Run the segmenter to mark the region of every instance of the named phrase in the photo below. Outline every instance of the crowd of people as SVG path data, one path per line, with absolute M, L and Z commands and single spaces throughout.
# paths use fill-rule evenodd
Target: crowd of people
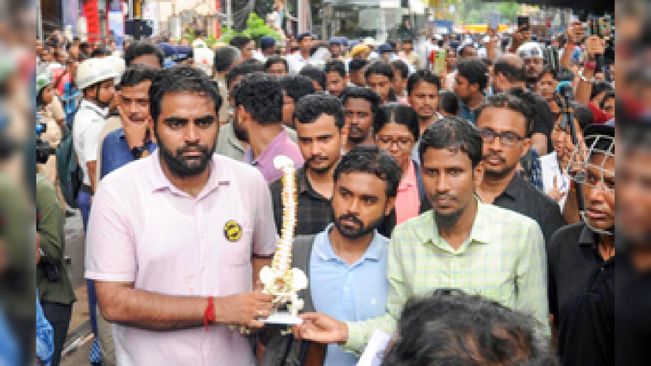
M 310 33 L 301 34 L 280 50 L 271 36 L 254 40 L 240 35 L 211 49 L 198 39 L 192 52 L 181 53 L 176 45 L 145 40 L 129 42 L 122 53 L 113 44 L 90 44 L 58 35 L 37 46 L 36 100 L 42 139 L 54 150 L 38 167 L 37 200 L 41 255 L 36 274 L 41 308 L 53 329 L 53 353 L 41 361 L 58 366 L 75 298 L 64 264 L 64 220 L 79 208 L 85 233 L 85 269 L 91 325 L 95 336 L 89 360 L 92 364 L 147 365 L 163 364 L 272 365 L 355 365 L 374 332 L 380 330 L 393 337 L 383 357 L 385 365 L 491 364 L 572 365 L 610 365 L 614 363 L 615 170 L 614 67 L 605 38 L 586 34 L 580 21 L 571 23 L 564 34 L 540 40 L 525 26 L 512 34 L 434 35 L 420 55 L 409 38 L 377 44 L 373 39 L 351 40 L 336 36 L 323 43 Z M 273 312 L 273 297 L 259 291 L 258 270 L 271 262 L 283 221 L 282 173 L 272 163 L 279 154 L 289 157 L 297 167 L 297 223 L 292 264 L 309 275 L 301 322 L 290 335 L 261 321 Z

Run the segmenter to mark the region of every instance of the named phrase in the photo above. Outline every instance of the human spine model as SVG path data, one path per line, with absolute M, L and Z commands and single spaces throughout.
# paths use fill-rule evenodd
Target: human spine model
M 281 235 L 272 262 L 271 267 L 267 266 L 263 267 L 260 272 L 260 279 L 264 286 L 263 292 L 274 296 L 273 302 L 277 311 L 285 303 L 290 314 L 296 317 L 305 304 L 297 295 L 299 291 L 307 288 L 308 281 L 304 272 L 297 268 L 291 268 L 294 233 L 297 220 L 297 200 L 296 171 L 292 160 L 286 156 L 280 155 L 274 159 L 274 166 L 283 172 L 281 197 L 283 210 Z

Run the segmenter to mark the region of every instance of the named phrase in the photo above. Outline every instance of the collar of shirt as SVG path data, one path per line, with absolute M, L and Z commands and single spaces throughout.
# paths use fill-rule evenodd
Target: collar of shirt
M 415 163 L 412 161 L 410 161 L 407 172 L 405 174 L 403 179 L 401 179 L 398 187 L 398 191 L 402 191 L 406 190 L 411 187 L 417 186 L 417 181 L 415 167 Z
M 301 194 L 306 193 L 316 198 L 328 200 L 319 193 L 315 191 L 308 179 L 305 166 L 297 170 L 297 178 L 298 193 Z
M 324 230 L 316 235 L 313 249 L 320 258 L 325 261 L 338 261 L 344 263 L 346 263 L 335 253 L 329 238 L 329 234 L 332 229 L 334 224 L 330 223 Z M 367 260 L 377 261 L 381 260 L 383 240 L 387 240 L 374 229 L 373 237 L 369 246 L 364 254 L 357 262 L 349 267 L 354 267 L 362 263 Z
M 521 176 L 517 171 L 505 189 L 500 195 L 496 197 L 495 202 L 497 199 L 507 197 L 514 201 L 518 199 L 521 195 L 522 188 L 525 183 L 524 179 Z
M 264 162 L 270 161 L 269 157 L 274 157 L 279 154 L 279 149 L 284 143 L 288 138 L 287 133 L 283 127 L 281 132 L 277 135 L 261 154 L 254 160 L 253 157 L 253 152 L 252 148 L 248 148 L 245 153 L 245 160 L 246 162 L 255 166 L 259 166 L 264 167 Z
M 120 127 L 118 136 L 120 140 L 126 140 L 126 137 L 125 132 L 123 128 L 121 128 Z M 144 146 L 148 148 L 155 146 L 156 146 L 150 138 L 147 142 L 145 142 Z
M 84 108 L 88 108 L 96 113 L 101 117 L 105 119 L 108 117 L 109 113 L 109 109 L 108 107 L 104 108 L 101 108 L 94 103 L 85 99 L 83 99 L 80 105 L 80 109 Z
M 148 175 L 152 193 L 158 191 L 166 189 L 177 195 L 190 197 L 190 196 L 173 185 L 165 175 L 161 167 L 160 154 L 160 149 L 157 149 L 154 153 L 144 159 L 148 159 L 148 165 L 146 169 L 149 169 Z M 219 169 L 217 160 L 220 158 L 217 154 L 213 154 L 213 156 L 207 167 L 210 171 L 209 178 L 205 186 L 195 199 L 199 201 L 220 186 L 230 184 L 230 179 L 224 169 Z
M 427 212 L 428 218 L 428 223 L 420 230 L 416 234 L 420 242 L 425 242 L 429 241 L 434 245 L 441 249 L 451 253 L 460 254 L 464 252 L 469 244 L 490 244 L 491 220 L 484 208 L 486 205 L 475 197 L 475 201 L 477 205 L 477 210 L 470 234 L 465 243 L 456 251 L 440 236 L 435 220 L 435 215 L 433 209 Z

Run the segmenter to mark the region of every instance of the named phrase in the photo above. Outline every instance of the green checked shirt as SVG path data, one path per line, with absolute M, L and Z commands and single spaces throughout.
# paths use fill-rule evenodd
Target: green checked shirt
M 347 322 L 349 332 L 345 350 L 359 354 L 377 328 L 391 335 L 395 330 L 402 308 L 408 299 L 415 295 L 428 295 L 439 288 L 456 288 L 472 294 L 478 294 L 497 301 L 506 306 L 531 315 L 540 322 L 540 328 L 548 334 L 548 312 L 546 262 L 543 234 L 537 223 L 531 219 L 509 210 L 477 201 L 478 209 L 470 235 L 458 250 L 453 249 L 439 234 L 432 210 L 399 225 L 394 229 L 389 247 L 387 275 L 389 285 L 386 312 L 383 316 L 360 322 Z

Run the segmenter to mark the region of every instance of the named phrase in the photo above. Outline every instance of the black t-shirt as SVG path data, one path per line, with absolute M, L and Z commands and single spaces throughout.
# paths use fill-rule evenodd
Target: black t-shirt
M 539 224 L 545 240 L 547 246 L 553 234 L 559 229 L 565 225 L 565 223 L 557 203 L 547 196 L 539 191 L 523 178 L 519 173 L 515 173 L 514 177 L 505 189 L 493 202 L 494 205 L 514 211 L 535 220 Z
M 616 365 L 640 366 L 649 364 L 649 355 L 651 351 L 651 272 L 639 273 L 632 268 L 628 254 L 623 252 L 618 245 L 618 265 L 616 273 L 616 298 L 615 353 Z
M 563 365 L 612 365 L 614 360 L 614 284 L 615 256 L 604 262 L 597 249 L 598 236 L 582 222 L 564 227 L 553 236 L 548 248 L 548 264 L 550 312 L 555 316 L 559 327 L 559 353 Z

